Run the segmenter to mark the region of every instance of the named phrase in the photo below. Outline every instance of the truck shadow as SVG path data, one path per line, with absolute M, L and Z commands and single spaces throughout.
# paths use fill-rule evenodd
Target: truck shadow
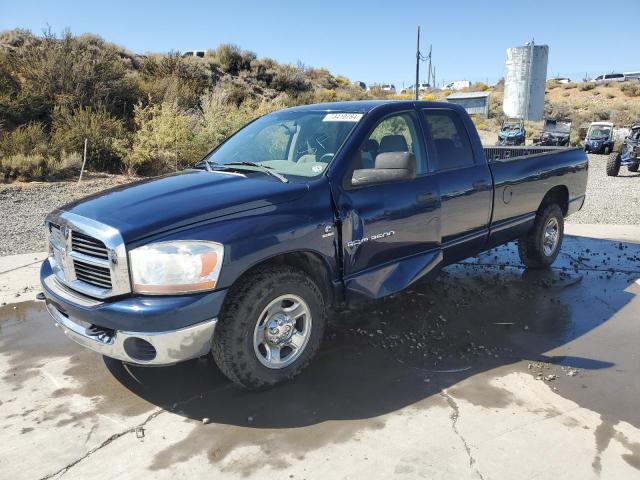
M 407 292 L 377 301 L 332 313 L 324 342 L 312 364 L 295 380 L 266 391 L 250 392 L 235 386 L 220 373 L 210 358 L 203 358 L 166 368 L 141 368 L 106 359 L 106 366 L 122 385 L 151 403 L 190 419 L 257 428 L 292 428 L 318 424 L 330 420 L 355 420 L 372 419 L 411 405 L 428 405 L 430 401 L 441 401 L 440 392 L 474 375 L 485 385 L 489 380 L 481 375 L 498 368 L 526 372 L 539 363 L 567 369 L 598 370 L 614 367 L 614 362 L 576 356 L 556 356 L 546 353 L 596 329 L 625 307 L 635 294 L 631 286 L 640 275 L 640 245 L 567 236 L 564 251 L 552 270 L 532 271 L 521 269 L 513 243 L 447 268 L 432 282 L 415 285 Z M 487 389 L 474 401 L 497 405 L 510 402 L 499 389 Z M 622 419 L 640 425 L 640 415 L 633 413 Z M 607 351 L 598 351 L 598 359 L 607 358 Z

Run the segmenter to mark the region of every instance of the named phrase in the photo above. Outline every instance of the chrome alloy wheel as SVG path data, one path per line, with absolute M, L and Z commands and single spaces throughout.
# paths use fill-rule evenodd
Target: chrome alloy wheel
M 555 251 L 557 247 L 559 239 L 559 226 L 558 221 L 554 216 L 548 220 L 544 230 L 543 245 L 543 251 L 546 256 L 551 256 Z
M 281 369 L 293 363 L 302 353 L 309 340 L 312 326 L 312 318 L 309 307 L 303 299 L 295 295 L 288 294 L 278 297 L 270 302 L 260 315 L 254 331 L 253 342 L 255 354 L 262 365 L 272 369 Z

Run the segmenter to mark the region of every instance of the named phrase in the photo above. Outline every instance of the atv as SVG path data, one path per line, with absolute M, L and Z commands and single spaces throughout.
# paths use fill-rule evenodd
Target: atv
M 546 118 L 541 136 L 534 142 L 535 145 L 546 146 L 570 146 L 570 141 L 571 127 L 572 123 L 568 120 L 559 120 Z
M 606 172 L 608 176 L 617 176 L 621 167 L 626 166 L 630 172 L 638 172 L 640 168 L 640 123 L 632 125 L 630 133 L 625 139 L 620 151 L 621 152 L 614 152 L 609 155 L 606 166 Z
M 589 153 L 609 155 L 613 151 L 614 143 L 614 125 L 610 122 L 592 122 L 589 127 L 584 144 L 584 148 L 585 152 Z
M 525 144 L 526 132 L 524 125 L 524 121 L 521 119 L 508 119 L 502 123 L 501 129 L 498 134 L 498 139 L 497 146 L 512 146 L 523 145 Z

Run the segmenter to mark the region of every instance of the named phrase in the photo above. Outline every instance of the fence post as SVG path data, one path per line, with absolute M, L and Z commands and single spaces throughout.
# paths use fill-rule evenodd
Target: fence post
M 87 150 L 87 146 L 88 140 L 86 137 L 84 143 L 84 148 L 83 161 L 79 178 L 78 182 L 79 184 L 82 179 L 83 172 L 86 164 Z

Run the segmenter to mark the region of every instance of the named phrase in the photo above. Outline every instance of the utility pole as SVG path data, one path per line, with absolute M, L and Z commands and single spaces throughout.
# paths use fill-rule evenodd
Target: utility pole
M 428 74 L 428 78 L 427 82 L 429 86 L 431 86 L 431 82 L 432 66 L 432 45 L 430 45 L 429 54 L 429 61 Z
M 415 84 L 415 101 L 419 100 L 419 64 L 421 59 L 420 48 L 420 25 L 417 28 L 417 38 L 416 57 L 416 61 Z
M 436 88 L 436 69 L 434 64 L 433 68 L 433 72 L 432 76 L 433 82 L 433 88 Z

